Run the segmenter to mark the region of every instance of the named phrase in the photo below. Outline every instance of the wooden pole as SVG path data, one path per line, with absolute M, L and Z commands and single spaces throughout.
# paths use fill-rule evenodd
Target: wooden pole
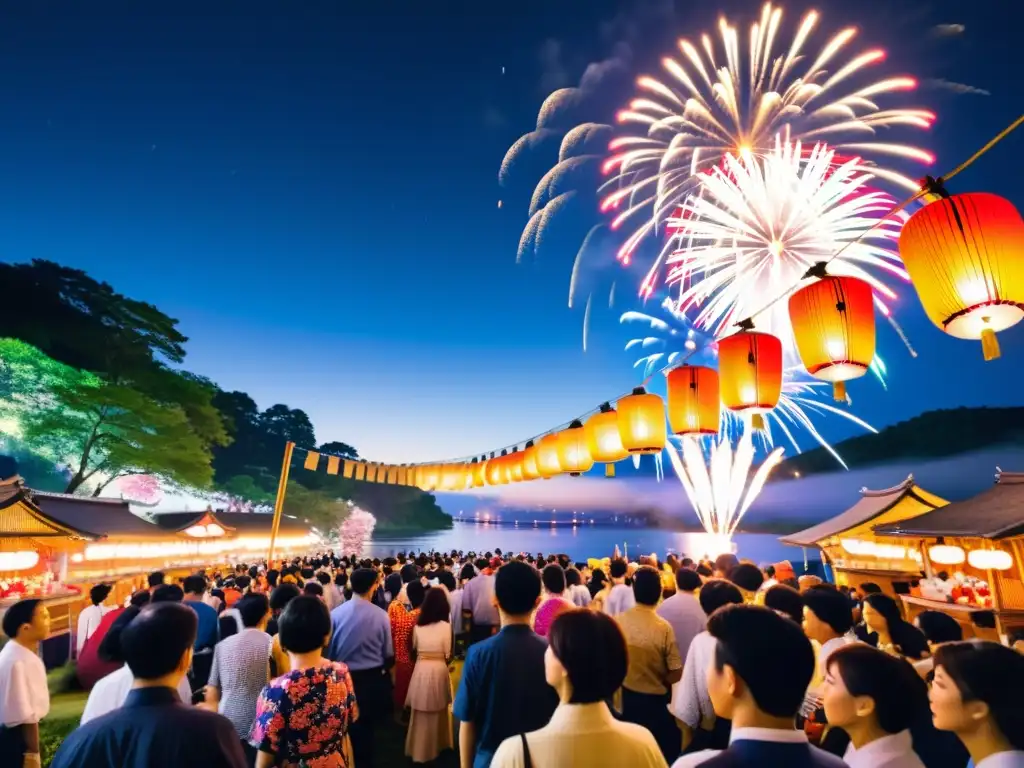
M 296 444 L 290 441 L 286 443 L 275 504 L 267 564 L 268 569 L 273 567 L 273 561 L 277 536 L 286 495 L 286 489 L 288 481 L 293 450 Z

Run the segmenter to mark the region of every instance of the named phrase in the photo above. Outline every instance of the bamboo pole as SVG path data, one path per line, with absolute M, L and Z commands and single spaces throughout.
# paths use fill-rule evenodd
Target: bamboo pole
M 277 536 L 286 495 L 286 488 L 289 476 L 293 451 L 295 443 L 290 441 L 286 443 L 275 504 L 267 564 L 268 569 L 273 567 L 272 563 L 274 556 Z

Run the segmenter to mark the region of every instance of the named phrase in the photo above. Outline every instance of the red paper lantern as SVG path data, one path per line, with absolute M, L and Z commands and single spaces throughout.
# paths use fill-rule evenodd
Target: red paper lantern
M 712 368 L 700 366 L 683 366 L 672 369 L 667 375 L 667 412 L 670 426 L 674 434 L 717 434 L 720 426 L 720 392 L 718 372 Z

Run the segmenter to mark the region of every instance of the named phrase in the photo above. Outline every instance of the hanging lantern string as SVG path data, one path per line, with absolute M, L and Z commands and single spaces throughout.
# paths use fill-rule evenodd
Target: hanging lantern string
M 860 242 L 889 218 L 901 212 L 917 200 L 931 191 L 931 184 L 948 181 L 969 167 L 990 150 L 1021 126 L 1024 122 L 1024 113 L 964 161 L 949 172 L 922 186 L 920 190 L 893 207 L 881 218 L 861 232 L 857 238 L 846 243 L 821 264 L 816 264 L 792 286 L 746 318 L 734 323 L 736 327 L 747 329 L 753 328 L 753 319 L 766 311 L 785 298 L 806 279 L 820 274 L 824 267 L 840 256 L 849 247 Z M 510 452 L 529 441 L 535 441 L 566 428 L 574 421 L 582 421 L 599 411 L 600 406 L 588 410 L 575 418 L 524 440 L 483 454 L 405 465 L 414 467 L 429 464 L 464 463 L 493 454 L 498 455 L 503 450 Z M 645 387 L 656 376 L 685 365 L 692 356 L 705 350 L 712 341 L 693 349 L 650 373 L 641 384 Z M 913 356 L 917 356 L 902 330 L 894 321 L 890 321 Z M 633 393 L 631 389 L 604 402 L 612 403 Z

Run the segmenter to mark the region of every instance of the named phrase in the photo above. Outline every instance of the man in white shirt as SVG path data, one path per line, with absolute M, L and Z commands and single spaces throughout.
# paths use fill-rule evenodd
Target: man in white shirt
M 80 612 L 78 621 L 76 643 L 77 654 L 81 653 L 86 641 L 98 628 L 107 609 L 101 604 L 108 598 L 112 586 L 104 584 L 97 584 L 91 588 L 90 593 L 91 604 Z
M 49 635 L 50 619 L 46 606 L 39 599 L 24 599 L 12 605 L 3 616 L 2 629 L 9 640 L 0 652 L 0 766 L 15 768 L 38 768 L 41 764 L 39 744 L 39 722 L 48 713 L 50 704 L 45 668 L 38 654 L 39 644 Z
M 680 658 L 686 659 L 692 639 L 705 630 L 707 615 L 701 607 L 696 595 L 702 584 L 700 577 L 694 570 L 682 568 L 676 573 L 677 592 L 658 606 L 655 612 L 672 625 Z
M 618 558 L 611 561 L 609 571 L 613 586 L 604 601 L 603 612 L 610 616 L 616 616 L 636 606 L 632 588 L 625 584 L 628 569 L 628 565 L 624 559 Z

